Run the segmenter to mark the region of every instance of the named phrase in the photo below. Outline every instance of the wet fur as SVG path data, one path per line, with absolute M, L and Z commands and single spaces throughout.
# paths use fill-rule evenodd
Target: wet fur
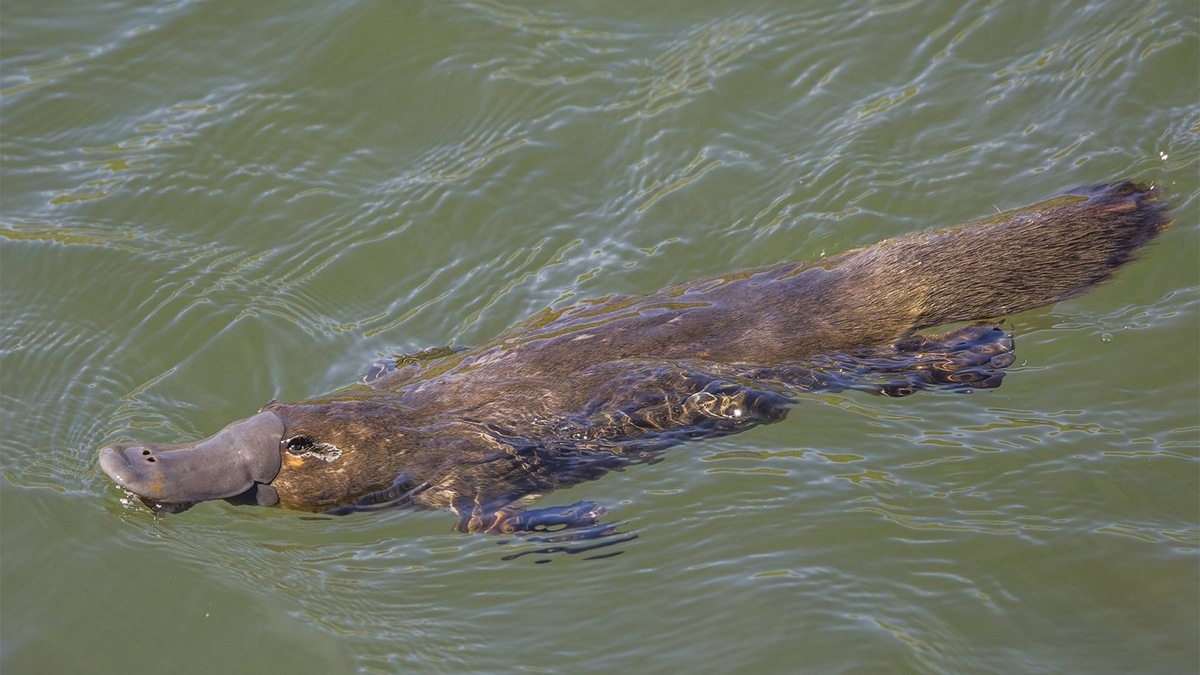
M 1012 350 L 1011 337 L 989 325 L 969 327 L 941 336 L 913 336 L 915 331 L 953 322 L 976 321 L 1024 311 L 1075 296 L 1108 278 L 1169 223 L 1166 208 L 1147 185 L 1122 183 L 1081 188 L 1028 207 L 955 228 L 917 233 L 844 253 L 818 264 L 791 263 L 680 284 L 643 297 L 611 298 L 543 312 L 479 348 L 409 360 L 371 381 L 307 403 L 266 405 L 285 421 L 285 437 L 338 450 L 335 460 L 284 453 L 284 466 L 274 483 L 284 507 L 317 510 L 338 506 L 352 510 L 407 504 L 456 510 L 462 517 L 461 529 L 484 529 L 517 500 L 592 478 L 632 462 L 649 460 L 659 449 L 686 439 L 738 431 L 784 417 L 791 391 L 844 387 L 876 377 L 878 391 L 895 394 L 935 385 L 996 386 Z

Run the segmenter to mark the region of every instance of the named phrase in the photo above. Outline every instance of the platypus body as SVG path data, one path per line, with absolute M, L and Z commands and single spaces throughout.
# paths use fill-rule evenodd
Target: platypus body
M 159 509 L 172 510 L 213 498 L 334 513 L 404 506 L 454 510 L 463 531 L 531 529 L 539 521 L 521 508 L 529 498 L 643 460 L 680 441 L 736 432 L 782 419 L 797 392 L 859 388 L 896 396 L 931 387 L 965 390 L 997 386 L 1012 358 L 1012 336 L 993 324 L 972 324 L 938 335 L 916 335 L 918 331 L 950 323 L 981 321 L 1036 308 L 1081 294 L 1109 277 L 1170 223 L 1166 206 L 1147 185 L 1124 182 L 1076 189 L 1035 204 L 954 228 L 915 233 L 810 264 L 796 262 L 682 283 L 641 297 L 611 297 L 542 312 L 483 346 L 464 350 L 435 350 L 382 367 L 359 384 L 298 404 L 272 403 L 205 440 L 173 446 L 115 445 L 100 450 L 100 466 L 118 485 Z

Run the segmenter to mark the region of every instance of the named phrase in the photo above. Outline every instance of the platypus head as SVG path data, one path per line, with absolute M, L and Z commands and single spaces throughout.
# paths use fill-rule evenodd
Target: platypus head
M 391 396 L 374 392 L 350 392 L 328 399 L 289 404 L 272 401 L 251 417 L 231 424 L 210 437 L 198 441 L 172 445 L 129 444 L 113 445 L 99 450 L 99 467 L 119 486 L 139 497 L 144 504 L 159 512 L 179 512 L 200 501 L 223 499 L 236 503 L 319 511 L 342 505 L 371 492 L 395 486 L 400 475 L 430 468 L 411 452 L 413 430 L 408 409 Z M 435 464 L 443 460 L 438 452 L 425 458 Z
M 219 499 L 232 499 L 269 506 L 279 503 L 278 494 L 270 485 L 280 473 L 285 424 L 275 412 L 263 411 L 249 418 L 230 424 L 213 436 L 196 442 L 173 445 L 127 444 L 104 447 L 100 452 L 99 463 L 101 468 L 116 484 L 132 493 L 156 510 L 179 511 L 196 502 Z

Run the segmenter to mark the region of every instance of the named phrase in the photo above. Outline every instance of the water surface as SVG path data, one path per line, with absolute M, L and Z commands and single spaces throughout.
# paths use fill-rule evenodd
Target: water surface
M 0 661 L 4 672 L 1183 672 L 1200 668 L 1200 216 L 1200 24 L 1194 2 L 734 2 L 582 3 L 438 2 L 77 3 L 9 0 L 0 23 L 0 465 Z M 1019 357 L 1001 389 L 966 396 L 932 392 L 894 401 L 857 392 L 806 397 L 781 424 L 672 450 L 662 461 L 545 497 L 547 505 L 596 500 L 639 536 L 612 558 L 537 553 L 522 540 L 453 534 L 451 514 L 400 512 L 322 520 L 213 502 L 163 519 L 127 502 L 95 466 L 98 447 L 129 438 L 167 443 L 211 433 L 273 398 L 298 401 L 354 381 L 374 358 L 436 346 L 479 344 L 543 307 L 614 293 L 641 293 L 701 275 L 821 255 L 1027 203 L 1072 186 L 1126 177 L 1159 183 L 1176 205 L 1177 225 L 1113 283 L 1081 298 L 1011 318 Z

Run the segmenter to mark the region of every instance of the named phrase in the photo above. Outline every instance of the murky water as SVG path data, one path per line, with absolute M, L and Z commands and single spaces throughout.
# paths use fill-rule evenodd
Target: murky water
M 1200 623 L 1200 24 L 1194 2 L 537 3 L 459 2 L 64 3 L 8 1 L 0 18 L 0 290 L 0 458 L 0 656 L 4 673 L 63 672 L 1196 672 Z M 932 392 L 894 401 L 857 392 L 808 397 L 780 424 L 671 450 L 663 460 L 543 498 L 546 505 L 595 500 L 639 536 L 608 558 L 539 552 L 522 540 L 451 533 L 451 514 L 399 512 L 310 521 L 291 513 L 210 503 L 164 519 L 129 504 L 96 467 L 96 449 L 124 438 L 171 442 L 210 433 L 271 399 L 302 400 L 355 380 L 376 357 L 434 346 L 478 344 L 543 307 L 580 298 L 645 291 L 706 274 L 825 254 L 1027 203 L 1068 187 L 1121 177 L 1157 182 L 1175 201 L 1177 225 L 1115 282 L 1079 299 L 1013 317 L 1019 360 L 1000 389 L 968 395 Z

